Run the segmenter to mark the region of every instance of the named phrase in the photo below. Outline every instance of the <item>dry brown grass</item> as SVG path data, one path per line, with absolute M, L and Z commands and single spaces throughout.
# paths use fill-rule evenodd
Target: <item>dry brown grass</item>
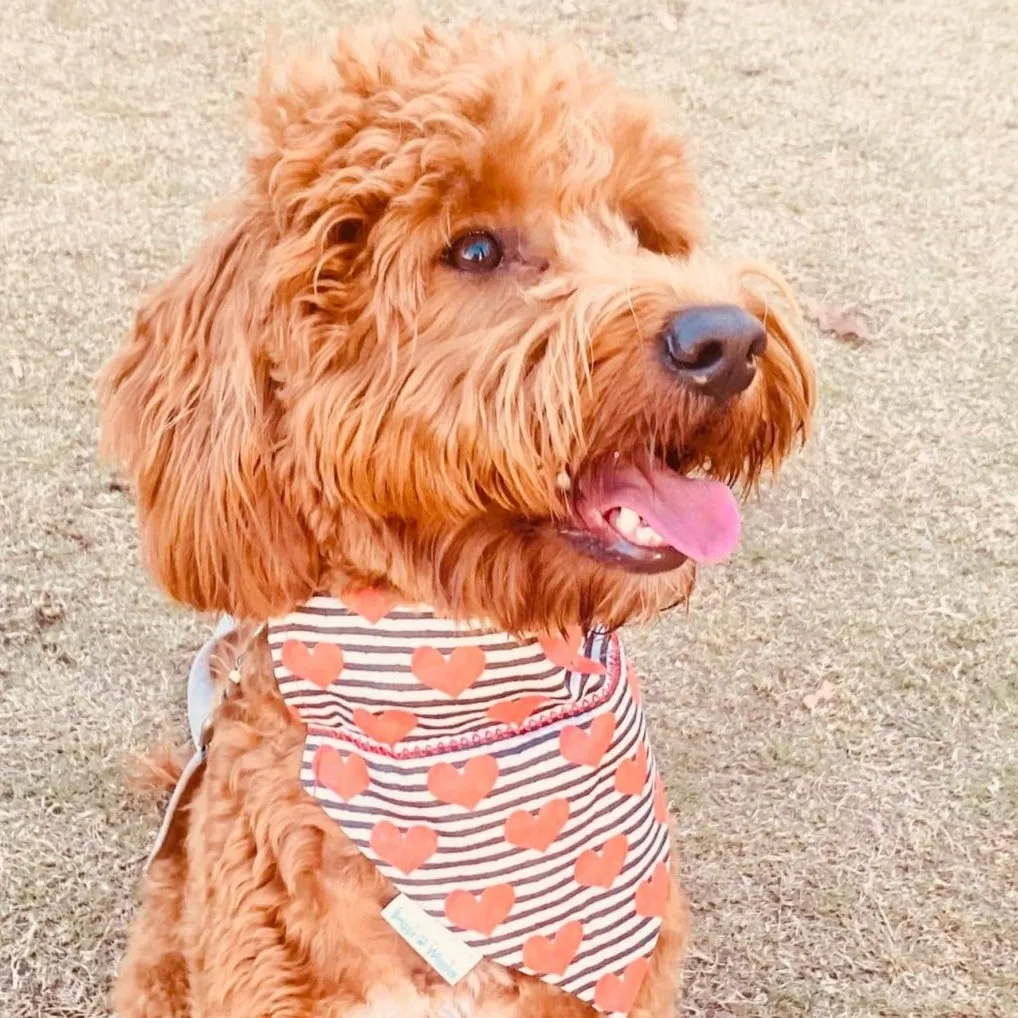
M 822 409 L 818 441 L 750 516 L 743 553 L 706 577 L 692 611 L 634 636 L 679 817 L 696 930 L 684 1014 L 714 1018 L 1011 1018 L 1018 1013 L 1018 523 L 1016 202 L 1015 7 L 1004 0 L 946 4 L 782 0 L 665 2 L 510 0 L 504 16 L 536 30 L 566 30 L 638 81 L 673 94 L 699 153 L 719 245 L 771 256 L 817 301 L 867 310 L 876 340 L 855 348 L 818 334 Z M 0 220 L 5 247 L 0 269 L 0 1010 L 6 1018 L 103 1016 L 106 994 L 156 813 L 123 792 L 124 755 L 182 727 L 183 676 L 200 628 L 153 593 L 137 566 L 130 508 L 93 464 L 95 425 L 89 381 L 122 330 L 139 289 L 179 261 L 201 233 L 200 209 L 229 184 L 239 163 L 238 101 L 272 18 L 291 31 L 335 24 L 374 9 L 375 4 L 268 0 L 7 0 L 0 49 Z M 440 16 L 468 14 L 476 6 L 452 1 L 424 5 Z M 809 711 L 801 700 L 828 681 L 834 696 Z

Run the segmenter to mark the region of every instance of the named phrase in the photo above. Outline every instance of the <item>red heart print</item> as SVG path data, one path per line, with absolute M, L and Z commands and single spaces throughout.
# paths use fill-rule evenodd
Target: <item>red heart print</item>
M 575 956 L 583 937 L 583 927 L 579 921 L 571 921 L 562 926 L 552 938 L 536 935 L 529 938 L 523 945 L 523 961 L 526 966 L 539 975 L 552 974 L 563 976 Z
M 318 748 L 312 760 L 312 771 L 317 782 L 329 788 L 344 801 L 349 801 L 369 788 L 370 780 L 367 765 L 362 757 L 352 753 L 344 758 L 333 746 L 325 745 Z
M 599 852 L 593 849 L 585 851 L 577 860 L 574 873 L 576 881 L 584 886 L 610 888 L 621 872 L 628 850 L 628 841 L 625 834 L 618 834 L 607 841 Z
M 659 823 L 667 825 L 668 821 L 668 808 L 666 796 L 662 778 L 659 775 L 655 783 L 654 800 L 654 812 L 655 818 Z
M 376 588 L 369 587 L 344 594 L 341 599 L 344 604 L 358 615 L 375 625 L 392 610 L 398 602 L 397 598 L 392 592 Z
M 575 764 L 596 767 L 600 762 L 614 733 L 616 724 L 614 715 L 607 713 L 596 717 L 590 725 L 589 734 L 577 726 L 568 726 L 562 729 L 559 741 L 560 753 L 569 761 Z
M 427 646 L 416 649 L 411 660 L 411 672 L 421 683 L 450 697 L 456 698 L 467 689 L 483 674 L 485 666 L 485 655 L 482 648 L 474 646 L 458 646 L 448 658 L 434 647 Z
M 565 634 L 545 635 L 537 638 L 545 655 L 551 662 L 559 667 L 583 674 L 605 674 L 605 667 L 601 663 L 582 656 L 580 647 L 583 641 L 583 633 L 579 626 L 574 625 L 567 628 Z
M 469 759 L 461 772 L 448 762 L 444 762 L 433 765 L 428 772 L 427 785 L 433 796 L 440 801 L 461 806 L 471 811 L 490 792 L 498 776 L 498 762 L 490 754 Z
M 619 764 L 615 778 L 615 788 L 619 793 L 631 796 L 640 794 L 643 790 L 647 777 L 647 752 L 645 744 L 640 744 L 633 758 L 624 760 Z
M 650 878 L 639 885 L 636 893 L 635 906 L 637 914 L 647 917 L 662 917 L 664 913 L 670 890 L 670 883 L 666 866 L 664 862 L 659 862 Z
M 422 825 L 411 826 L 405 833 L 389 821 L 382 821 L 373 828 L 370 840 L 370 847 L 381 860 L 399 869 L 405 874 L 410 874 L 426 862 L 435 853 L 437 846 L 437 833 L 432 829 Z
M 292 639 L 284 642 L 281 652 L 281 662 L 293 675 L 311 682 L 322 689 L 326 689 L 337 679 L 343 670 L 344 660 L 342 648 L 336 644 L 318 643 L 310 652 L 303 642 Z
M 417 725 L 417 718 L 412 712 L 400 710 L 386 710 L 377 714 L 357 707 L 352 714 L 354 723 L 370 738 L 377 742 L 393 747 L 407 735 Z
M 601 977 L 595 988 L 595 1005 L 604 1012 L 616 1012 L 628 1014 L 634 1006 L 637 996 L 649 970 L 649 962 L 645 957 L 632 962 L 627 966 L 621 980 L 615 973 L 609 973 Z
M 464 930 L 472 930 L 488 936 L 505 920 L 512 908 L 515 901 L 515 893 L 513 887 L 507 883 L 489 887 L 482 892 L 479 897 L 467 891 L 460 889 L 451 892 L 446 899 L 445 912 L 449 920 Z
M 504 701 L 497 702 L 487 709 L 486 714 L 492 721 L 516 726 L 521 725 L 538 708 L 548 701 L 548 697 L 541 694 L 531 694 Z
M 506 841 L 517 847 L 530 849 L 544 853 L 560 834 L 569 816 L 569 805 L 567 800 L 561 798 L 548 801 L 540 809 L 536 817 L 532 814 L 523 810 L 514 811 L 506 821 L 504 831 Z

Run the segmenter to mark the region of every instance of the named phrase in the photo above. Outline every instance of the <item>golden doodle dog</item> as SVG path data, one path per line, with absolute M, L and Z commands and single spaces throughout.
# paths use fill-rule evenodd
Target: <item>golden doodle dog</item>
M 668 832 L 665 792 L 647 737 L 638 681 L 614 630 L 688 600 L 696 566 L 731 554 L 740 534 L 735 488 L 749 490 L 807 434 L 813 398 L 812 370 L 792 328 L 786 288 L 772 272 L 715 261 L 703 248 L 699 202 L 683 145 L 652 106 L 566 47 L 475 27 L 448 35 L 417 26 L 342 34 L 329 56 L 302 56 L 282 75 L 267 71 L 256 99 L 261 138 L 241 194 L 190 263 L 148 297 L 103 379 L 104 447 L 132 478 L 147 562 L 176 601 L 239 621 L 214 652 L 217 701 L 204 712 L 201 753 L 183 779 L 168 759 L 161 774 L 178 799 L 150 866 L 114 998 L 122 1018 L 527 1018 L 606 1015 L 660 1018 L 672 1012 L 687 923 Z

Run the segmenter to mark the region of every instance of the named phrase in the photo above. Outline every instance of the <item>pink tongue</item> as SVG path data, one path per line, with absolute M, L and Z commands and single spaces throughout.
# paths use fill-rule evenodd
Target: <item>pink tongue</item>
M 730 555 L 738 544 L 741 527 L 740 512 L 734 496 L 728 486 L 718 481 L 685 477 L 670 471 L 658 470 L 646 477 L 632 468 L 617 472 L 612 478 L 610 500 L 613 505 L 625 505 L 641 515 L 652 528 L 674 548 L 696 562 L 705 563 L 720 561 Z

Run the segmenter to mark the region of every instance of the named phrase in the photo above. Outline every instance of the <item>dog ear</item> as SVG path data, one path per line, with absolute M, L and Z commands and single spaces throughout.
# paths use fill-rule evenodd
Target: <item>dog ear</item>
M 286 500 L 275 462 L 280 415 L 268 354 L 271 298 L 260 283 L 264 258 L 273 241 L 252 215 L 238 215 L 228 228 L 208 240 L 189 264 L 144 301 L 125 347 L 109 363 L 101 380 L 103 450 L 127 470 L 134 484 L 145 558 L 158 579 L 174 598 L 202 610 L 224 611 L 243 617 L 262 618 L 311 594 L 317 568 L 310 536 Z
M 248 162 L 247 183 L 223 230 L 208 240 L 187 266 L 144 301 L 124 349 L 109 363 L 101 382 L 104 451 L 126 468 L 135 485 L 143 545 L 149 566 L 174 598 L 199 608 L 259 619 L 312 593 L 319 569 L 317 546 L 298 506 L 300 484 L 292 476 L 294 447 L 285 439 L 282 402 L 293 398 L 294 378 L 306 380 L 327 361 L 332 370 L 357 361 L 366 323 L 380 320 L 385 308 L 366 309 L 372 293 L 359 283 L 368 234 L 397 187 L 386 144 L 396 145 L 384 132 L 364 131 L 367 101 L 381 86 L 370 38 L 350 38 L 333 57 L 309 54 L 282 66 L 269 59 L 252 110 L 259 140 Z M 408 182 L 417 171 L 415 159 L 402 168 Z

